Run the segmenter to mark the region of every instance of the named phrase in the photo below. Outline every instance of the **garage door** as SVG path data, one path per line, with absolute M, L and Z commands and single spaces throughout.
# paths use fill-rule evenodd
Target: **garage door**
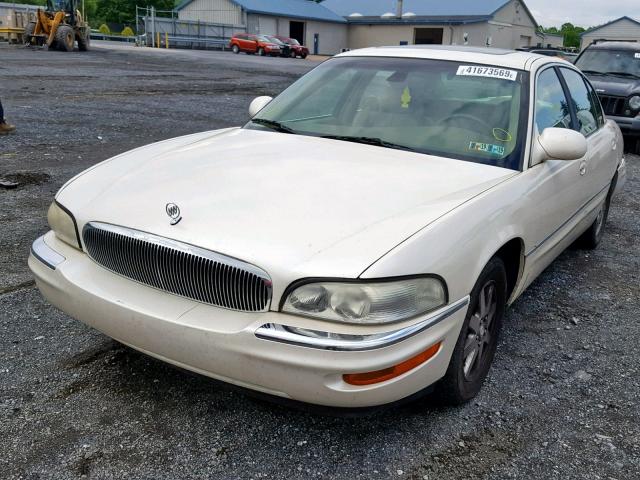
M 266 35 L 273 35 L 277 34 L 277 22 L 276 18 L 270 17 L 262 17 L 262 15 L 259 19 L 259 33 Z

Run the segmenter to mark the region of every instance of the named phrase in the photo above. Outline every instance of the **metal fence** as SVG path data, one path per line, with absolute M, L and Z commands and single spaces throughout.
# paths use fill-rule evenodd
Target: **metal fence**
M 179 19 L 175 17 L 175 12 L 171 11 L 165 12 L 156 10 L 151 6 L 150 8 L 137 8 L 137 19 L 136 23 L 138 43 L 145 46 L 207 49 L 212 48 L 227 48 L 231 37 L 236 33 L 246 31 L 246 27 Z

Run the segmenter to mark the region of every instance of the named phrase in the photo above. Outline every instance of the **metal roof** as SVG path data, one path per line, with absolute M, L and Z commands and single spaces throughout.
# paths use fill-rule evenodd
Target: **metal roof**
M 368 16 L 348 17 L 347 21 L 351 24 L 365 24 L 369 25 L 384 24 L 408 25 L 427 24 L 441 25 L 442 24 L 462 25 L 485 22 L 494 18 L 490 15 L 470 16 L 466 15 L 454 16 L 415 16 L 404 17 L 399 19 L 395 17 L 391 18 L 387 18 L 378 16 Z
M 630 21 L 640 26 L 640 22 L 628 16 L 624 16 L 606 23 L 605 24 L 594 27 L 591 28 L 582 33 L 581 34 L 580 36 L 591 33 L 598 30 L 611 25 L 617 23 L 621 21 L 626 20 Z
M 342 16 L 320 4 L 307 0 L 230 0 L 231 2 L 240 6 L 246 11 L 250 13 L 259 14 L 323 21 L 341 23 L 346 23 L 346 21 Z M 181 10 L 194 0 L 183 0 L 177 8 L 177 10 Z
M 466 16 L 491 16 L 511 0 L 457 0 L 437 1 L 415 0 L 404 0 L 403 13 L 413 13 L 417 16 L 433 17 L 438 16 L 443 17 Z M 396 13 L 397 0 L 325 0 L 322 4 L 337 13 L 345 17 L 355 13 L 368 17 L 379 17 L 386 13 Z M 349 22 L 358 18 L 350 17 Z
M 37 5 L 25 4 L 21 4 L 9 2 L 0 2 L 0 8 L 7 8 L 19 10 L 32 10 L 37 9 L 39 8 L 44 9 L 45 7 Z

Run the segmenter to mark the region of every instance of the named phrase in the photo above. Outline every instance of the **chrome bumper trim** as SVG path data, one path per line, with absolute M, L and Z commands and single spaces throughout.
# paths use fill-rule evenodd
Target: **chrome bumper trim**
M 51 269 L 55 270 L 57 266 L 66 260 L 66 258 L 48 246 L 44 241 L 44 236 L 41 236 L 34 241 L 31 247 L 31 252 L 38 260 Z
M 265 340 L 312 348 L 337 351 L 361 351 L 372 350 L 387 347 L 412 337 L 441 322 L 468 305 L 470 297 L 468 296 L 433 313 L 423 320 L 413 325 L 389 332 L 370 335 L 347 335 L 309 330 L 309 335 L 305 335 L 302 330 L 285 325 L 271 323 L 263 325 L 255 331 L 256 337 Z M 319 335 L 330 335 L 325 337 L 310 336 L 314 334 Z

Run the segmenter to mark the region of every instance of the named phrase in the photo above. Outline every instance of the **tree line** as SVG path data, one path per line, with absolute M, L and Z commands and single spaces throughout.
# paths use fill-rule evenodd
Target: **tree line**
M 564 36 L 564 47 L 573 47 L 580 48 L 580 35 L 587 30 L 579 26 L 575 26 L 571 23 L 564 23 L 559 29 L 556 27 L 550 27 L 548 28 L 540 27 L 540 30 L 544 33 L 556 34 L 560 34 Z
M 139 7 L 146 7 L 153 6 L 158 10 L 170 10 L 174 9 L 179 1 L 173 0 L 84 0 L 85 15 L 88 19 L 91 26 L 95 28 L 104 23 L 113 23 L 127 25 L 135 25 L 136 4 Z M 16 3 L 46 6 L 46 0 L 9 0 Z M 82 9 L 82 0 L 78 0 L 79 9 Z

